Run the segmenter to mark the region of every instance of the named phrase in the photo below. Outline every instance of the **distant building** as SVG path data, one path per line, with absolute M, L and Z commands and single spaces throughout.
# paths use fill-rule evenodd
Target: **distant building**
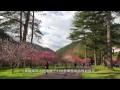
M 113 47 L 112 50 L 113 53 L 120 52 L 120 48 Z

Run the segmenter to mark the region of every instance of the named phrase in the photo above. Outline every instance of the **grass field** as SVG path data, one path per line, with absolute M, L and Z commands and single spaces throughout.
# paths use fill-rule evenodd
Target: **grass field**
M 35 77 L 41 75 L 45 74 L 45 72 L 25 72 L 25 70 L 32 70 L 29 68 L 15 68 L 14 70 L 14 74 L 12 74 L 12 69 L 5 67 L 3 68 L 2 66 L 0 69 L 0 79 L 27 79 Z M 55 65 L 54 69 L 62 69 L 67 68 L 65 66 L 61 66 L 57 67 Z M 44 70 L 44 67 L 36 67 L 32 69 L 39 69 L 37 70 L 42 69 Z M 50 66 L 49 69 L 53 69 L 53 66 Z M 73 68 L 70 66 L 68 66 L 68 68 Z
M 9 68 L 0 68 L 0 79 L 27 79 L 31 78 L 44 74 L 44 72 L 25 72 L 25 69 L 21 68 L 15 68 L 14 70 L 14 74 L 12 74 L 12 70 Z
M 114 68 L 114 70 L 111 70 L 104 66 L 93 66 L 93 68 L 95 72 L 83 72 L 82 75 L 83 79 L 120 79 L 120 68 Z M 38 76 L 45 74 L 45 72 L 25 72 L 25 69 L 28 70 L 27 69 L 30 70 L 30 68 L 27 68 L 23 69 L 25 68 L 15 68 L 14 70 L 14 74 L 12 74 L 12 70 L 9 68 L 0 68 L 0 79 L 28 79 Z M 66 68 L 64 67 L 54 67 L 55 69 L 59 68 L 63 69 L 61 68 Z M 34 68 L 37 69 L 42 69 L 40 67 L 36 67 L 38 68 Z M 52 69 L 52 66 L 49 68 Z
M 114 70 L 111 70 L 104 66 L 95 66 L 92 68 L 96 71 L 94 72 L 86 72 L 82 73 L 83 79 L 120 79 L 120 68 L 114 68 Z

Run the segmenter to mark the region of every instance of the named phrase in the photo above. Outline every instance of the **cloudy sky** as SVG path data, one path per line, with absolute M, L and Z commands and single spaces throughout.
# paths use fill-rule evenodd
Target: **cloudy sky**
M 33 43 L 40 45 L 44 47 L 50 48 L 51 49 L 55 51 L 71 43 L 71 40 L 67 39 L 67 36 L 68 38 L 70 31 L 71 33 L 70 27 L 72 26 L 71 23 L 73 16 L 75 12 L 76 11 L 45 11 L 43 12 L 47 14 L 42 16 L 42 15 L 35 14 L 36 18 L 42 21 L 42 23 L 40 25 L 40 31 L 45 35 L 41 37 L 43 38 L 39 40 L 41 42 L 39 43 L 37 38 L 34 37 Z M 119 23 L 120 22 L 120 18 L 116 18 L 118 19 L 115 19 L 115 22 Z M 30 38 L 27 37 L 27 41 L 31 42 L 30 41 Z M 28 33 L 31 35 L 31 28 Z M 17 40 L 16 36 L 15 39 Z
M 75 11 L 45 11 L 46 15 L 42 16 L 36 14 L 36 18 L 40 19 L 42 21 L 40 29 L 43 34 L 45 35 L 41 37 L 43 38 L 38 41 L 41 41 L 41 43 L 38 43 L 36 38 L 34 38 L 34 43 L 38 44 L 42 46 L 47 47 L 55 51 L 64 46 L 69 44 L 70 43 L 72 42 L 68 39 L 66 38 L 68 37 L 71 30 L 70 31 L 71 24 L 71 20 L 73 16 Z

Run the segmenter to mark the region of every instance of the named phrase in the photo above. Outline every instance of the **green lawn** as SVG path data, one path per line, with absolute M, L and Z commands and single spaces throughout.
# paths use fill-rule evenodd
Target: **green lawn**
M 27 79 L 35 77 L 46 73 L 44 72 L 25 72 L 25 69 L 27 70 L 31 70 L 32 69 L 28 68 L 23 69 L 25 68 L 15 68 L 14 70 L 14 74 L 12 74 L 12 70 L 10 68 L 4 67 L 6 68 L 0 67 L 0 79 Z M 60 67 L 55 66 L 54 69 L 63 69 L 67 67 L 64 66 L 58 66 Z M 44 67 L 41 67 L 40 66 L 32 68 L 35 69 L 42 70 L 40 69 L 44 70 Z M 50 66 L 49 69 L 53 69 L 53 66 Z M 73 68 L 70 66 L 68 66 L 68 68 Z
M 83 79 L 120 79 L 120 68 L 114 68 L 114 70 L 111 70 L 104 66 L 94 66 L 93 68 L 95 72 L 86 72 L 82 73 Z
M 14 70 L 14 74 L 12 74 L 12 70 L 9 68 L 0 68 L 0 79 L 27 79 L 31 78 L 44 74 L 44 72 L 25 72 L 25 70 L 21 68 L 15 68 Z
M 111 70 L 106 67 L 102 66 L 93 66 L 93 68 L 95 72 L 84 72 L 82 73 L 83 79 L 120 79 L 120 68 L 114 68 L 114 70 Z M 12 70 L 9 68 L 0 68 L 0 79 L 28 79 L 41 75 L 46 73 L 44 72 L 25 72 L 23 68 L 15 68 L 14 70 L 14 74 L 12 74 Z M 55 67 L 56 70 L 58 68 L 61 69 L 66 67 Z M 34 68 L 37 69 L 41 69 L 41 67 L 36 67 L 38 68 Z M 29 70 L 31 69 L 29 68 L 24 68 Z M 52 67 L 49 68 L 52 69 Z

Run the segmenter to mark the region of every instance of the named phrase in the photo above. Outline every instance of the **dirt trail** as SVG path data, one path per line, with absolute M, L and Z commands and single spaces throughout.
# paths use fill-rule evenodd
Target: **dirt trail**
M 77 73 L 73 72 L 75 73 L 69 72 L 53 72 L 55 73 L 51 73 L 45 74 L 31 79 L 82 79 L 82 74 L 81 73 Z

